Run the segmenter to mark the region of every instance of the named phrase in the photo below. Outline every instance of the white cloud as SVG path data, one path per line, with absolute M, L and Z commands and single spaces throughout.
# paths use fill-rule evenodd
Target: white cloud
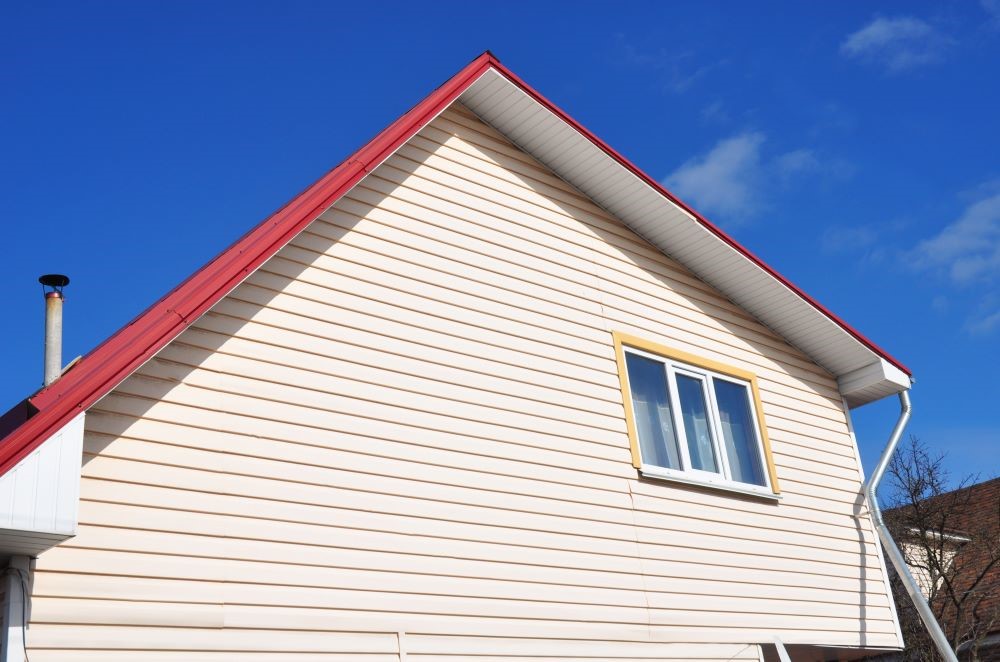
M 840 51 L 844 56 L 874 63 L 883 67 L 890 73 L 897 73 L 942 60 L 952 40 L 925 21 L 911 17 L 902 16 L 894 18 L 877 18 L 847 37 L 840 47 Z
M 971 314 L 966 318 L 965 329 L 970 335 L 987 335 L 1000 329 L 1000 179 L 975 187 L 961 213 L 934 236 L 922 241 L 902 255 L 904 260 L 912 269 L 938 273 L 956 288 L 952 297 L 964 292 L 964 299 L 974 301 Z
M 990 313 L 975 316 L 967 323 L 966 327 L 969 333 L 973 335 L 987 335 L 1000 328 L 1000 308 Z
M 689 200 L 708 213 L 729 217 L 750 217 L 760 212 L 764 204 L 760 189 L 762 177 L 761 148 L 765 141 L 764 133 L 748 132 L 718 142 L 707 154 L 688 160 L 666 178 L 665 184 L 681 197 Z
M 994 281 L 1000 279 L 1000 193 L 994 193 L 967 206 L 958 219 L 948 225 L 937 235 L 918 244 L 908 255 L 915 267 L 944 270 L 952 281 L 958 284 L 966 284 L 976 281 Z
M 806 149 L 797 149 L 778 156 L 774 162 L 775 170 L 781 179 L 786 182 L 796 175 L 818 171 L 820 168 L 820 162 L 812 150 Z
M 822 164 L 813 151 L 808 149 L 798 149 L 774 155 L 765 152 L 766 135 L 758 131 L 748 131 L 718 141 L 707 153 L 687 160 L 664 179 L 664 184 L 682 198 L 693 203 L 695 207 L 711 216 L 717 216 L 728 225 L 736 225 L 757 216 L 768 208 L 771 197 L 780 189 L 789 185 L 798 177 L 811 174 L 838 174 Z

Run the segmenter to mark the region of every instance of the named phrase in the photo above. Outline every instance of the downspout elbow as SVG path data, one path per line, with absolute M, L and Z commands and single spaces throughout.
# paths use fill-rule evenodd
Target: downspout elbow
M 882 514 L 877 501 L 876 492 L 882 480 L 904 430 L 910 420 L 912 412 L 912 406 L 909 395 L 909 390 L 905 390 L 899 393 L 900 413 L 886 446 L 875 469 L 869 477 L 864 486 L 865 496 L 869 505 L 871 514 L 877 526 L 884 526 Z

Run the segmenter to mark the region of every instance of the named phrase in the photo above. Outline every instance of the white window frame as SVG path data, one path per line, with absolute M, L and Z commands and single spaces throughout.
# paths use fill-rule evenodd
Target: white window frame
M 631 353 L 657 362 L 663 365 L 669 392 L 674 429 L 682 469 L 674 469 L 640 462 L 639 470 L 643 476 L 717 488 L 774 499 L 780 498 L 772 483 L 769 452 L 765 445 L 755 400 L 755 386 L 751 381 L 692 363 L 685 362 L 666 355 L 625 344 L 621 346 L 624 355 Z M 722 423 L 715 394 L 714 380 L 721 380 L 743 386 L 747 396 L 747 405 L 752 420 L 760 470 L 766 485 L 760 486 L 733 480 L 728 456 L 723 443 Z M 679 374 L 700 379 L 708 412 L 710 433 L 712 437 L 712 446 L 720 472 L 716 473 L 692 468 L 676 376 Z M 631 397 L 630 376 L 626 364 L 621 366 L 624 385 L 628 390 L 632 422 L 639 416 Z M 637 450 L 641 458 L 641 447 L 636 439 Z

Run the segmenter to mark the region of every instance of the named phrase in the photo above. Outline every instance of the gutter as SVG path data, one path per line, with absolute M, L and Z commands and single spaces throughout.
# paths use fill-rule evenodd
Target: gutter
M 886 527 L 876 496 L 877 490 L 904 430 L 911 416 L 911 406 L 908 389 L 899 393 L 901 412 L 876 468 L 864 485 L 864 494 L 869 506 L 870 513 L 885 552 L 890 559 L 921 619 L 943 660 L 947 662 L 958 662 L 958 659 L 935 617 L 926 599 L 912 575 L 901 552 Z

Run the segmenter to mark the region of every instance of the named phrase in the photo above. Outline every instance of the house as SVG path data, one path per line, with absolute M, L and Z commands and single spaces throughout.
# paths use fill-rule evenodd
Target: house
M 1000 477 L 966 486 L 887 511 L 885 516 L 901 545 L 911 574 L 916 578 L 942 628 L 963 659 L 981 660 L 985 662 L 1000 661 Z M 907 612 L 905 625 L 916 620 Z M 912 611 L 905 602 L 900 604 L 905 612 Z M 920 627 L 915 627 L 916 633 L 920 638 Z
M 563 660 L 761 660 L 785 651 L 795 660 L 848 660 L 902 645 L 878 540 L 860 496 L 862 477 L 849 409 L 904 391 L 911 382 L 906 368 L 680 201 L 485 52 L 367 144 L 11 413 L 0 448 L 0 550 L 10 559 L 3 606 L 5 659 L 58 660 Z

